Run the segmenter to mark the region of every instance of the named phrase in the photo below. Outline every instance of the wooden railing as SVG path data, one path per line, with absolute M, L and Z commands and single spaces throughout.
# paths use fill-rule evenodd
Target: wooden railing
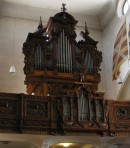
M 80 119 L 78 107 L 74 108 L 75 102 L 78 102 L 78 98 L 71 97 L 67 97 L 69 100 L 71 108 L 69 119 L 65 117 L 67 115 L 64 109 L 65 97 L 50 97 L 52 96 L 45 97 L 41 97 L 32 95 L 18 94 L 4 93 L 0 93 L 0 132 L 17 133 L 51 134 L 56 135 L 54 134 L 69 135 L 81 135 L 81 134 L 85 135 L 88 133 L 94 133 L 100 135 L 104 135 L 113 136 L 119 133 L 123 132 L 130 133 L 130 102 L 122 101 L 116 101 L 100 99 L 96 96 L 95 98 L 89 97 L 89 103 L 88 117 L 84 120 Z M 92 115 L 92 107 L 93 107 L 95 115 Z M 101 102 L 100 111 L 98 107 Z M 100 114 L 102 110 L 102 115 Z

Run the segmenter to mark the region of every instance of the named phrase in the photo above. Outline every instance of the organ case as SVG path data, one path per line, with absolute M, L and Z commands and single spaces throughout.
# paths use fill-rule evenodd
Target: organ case
M 100 69 L 100 65 L 102 61 L 102 52 L 98 51 L 96 46 L 98 42 L 89 37 L 88 27 L 85 22 L 85 32 L 81 31 L 81 33 L 83 40 L 76 42 L 76 36 L 75 27 L 78 21 L 71 15 L 66 12 L 65 4 L 63 4 L 62 11 L 63 12 L 57 13 L 54 17 L 50 17 L 50 18 L 46 27 L 43 27 L 41 17 L 40 20 L 39 25 L 36 32 L 32 33 L 29 33 L 26 41 L 23 46 L 23 52 L 25 56 L 25 61 L 24 72 L 26 76 L 25 83 L 27 86 L 27 93 L 30 94 L 34 93 L 35 95 L 42 96 L 60 96 L 64 94 L 69 92 L 75 94 L 76 94 L 76 88 L 82 85 L 89 87 L 93 91 L 97 91 L 98 87 L 98 83 L 100 82 L 100 75 L 99 73 Z

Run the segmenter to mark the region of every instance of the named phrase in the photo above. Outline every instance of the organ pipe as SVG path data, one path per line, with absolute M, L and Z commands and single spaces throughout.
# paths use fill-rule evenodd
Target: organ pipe
M 63 47 L 62 45 L 63 49 L 62 47 L 63 53 L 63 71 L 65 74 L 65 63 L 66 65 L 65 60 L 65 50 L 64 46 L 65 48 L 64 41 L 64 31 L 63 29 L 62 35 L 63 45 L 62 43 Z
M 91 62 L 90 66 L 91 66 L 90 70 L 90 74 L 92 74 L 93 65 L 93 61 L 91 57 Z
M 67 52 L 68 56 L 67 57 L 68 65 L 67 70 L 68 68 L 68 73 L 70 73 L 70 57 L 71 59 L 69 52 L 70 50 L 69 45 L 69 43 L 70 45 L 69 40 L 67 40 Z
M 61 67 L 61 73 L 63 69 L 62 65 L 63 63 L 63 58 L 62 47 L 62 43 L 63 45 L 62 40 L 62 32 L 60 35 L 60 45 L 61 49 L 60 47 L 61 54 L 61 58 L 60 56 L 61 60 L 61 63 L 59 63 L 60 69 Z
M 67 62 L 66 69 L 67 74 L 69 71 L 68 72 L 69 61 L 68 56 L 69 56 L 68 52 L 68 48 L 67 44 L 68 42 L 67 41 L 67 37 L 65 35 L 65 39 L 66 45 L 65 43 L 66 47 L 65 45 L 66 53 L 66 64 Z
M 85 62 L 86 70 L 88 74 L 91 74 L 92 73 L 93 65 L 93 59 L 92 59 L 90 54 L 88 50 L 86 51 Z
M 59 63 L 61 62 L 61 58 L 60 53 L 61 55 L 60 50 L 60 38 L 58 38 L 58 45 L 57 58 L 57 66 L 60 72 L 60 68 Z
M 71 45 L 69 45 L 70 49 L 69 47 L 70 51 L 70 73 L 72 73 L 72 54 L 71 49 Z
M 35 50 L 34 57 L 34 69 L 36 69 L 36 52 Z
M 38 45 L 35 51 L 34 56 L 34 69 L 37 70 L 42 70 L 43 68 L 43 52 L 40 45 Z
M 42 69 L 42 56 L 41 58 L 42 54 L 40 46 L 39 48 L 39 55 L 40 53 L 39 60 L 39 69 Z
M 71 46 L 68 38 L 65 34 L 65 33 L 64 29 L 60 34 L 60 38 L 59 36 L 58 41 L 57 58 L 57 64 L 59 72 L 70 73 L 72 72 L 72 59 Z
M 88 63 L 87 67 L 90 74 L 90 65 L 91 59 L 90 58 L 90 54 L 88 52 Z

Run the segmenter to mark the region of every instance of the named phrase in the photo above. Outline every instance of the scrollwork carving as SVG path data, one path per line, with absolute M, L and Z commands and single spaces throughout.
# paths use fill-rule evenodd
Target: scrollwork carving
M 48 117 L 48 103 L 46 102 L 40 102 L 34 101 L 36 102 L 31 101 L 33 102 L 29 101 L 27 103 L 27 109 L 26 113 L 28 117 Z
M 25 42 L 23 45 L 23 50 L 24 56 L 25 54 L 24 61 L 25 65 L 23 69 L 25 74 L 30 73 L 28 72 L 32 72 L 33 68 L 32 70 L 33 66 L 33 62 L 32 55 L 32 50 L 31 52 L 32 46 L 30 42 L 30 44 Z
M 48 94 L 51 96 L 61 96 L 62 92 L 62 90 L 63 84 L 52 83 L 48 83 Z
M 14 102 L 12 101 L 1 101 L 0 104 L 0 114 L 13 114 L 11 115 L 16 114 L 16 105 L 17 105 L 15 101 Z
M 102 61 L 102 52 L 97 50 L 96 48 L 95 50 L 95 55 L 94 56 L 95 60 L 94 58 L 95 62 L 95 64 L 96 70 L 95 68 L 96 72 L 95 70 L 96 74 L 95 76 L 98 78 L 100 78 L 100 74 L 99 73 L 101 70 L 100 66 Z

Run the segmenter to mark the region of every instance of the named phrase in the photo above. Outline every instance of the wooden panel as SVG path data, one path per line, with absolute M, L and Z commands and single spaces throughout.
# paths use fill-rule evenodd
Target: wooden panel
M 109 115 L 110 129 L 113 131 L 130 131 L 130 109 L 129 105 L 130 107 L 130 102 L 126 101 L 109 101 L 109 105 L 110 109 L 109 111 Z

